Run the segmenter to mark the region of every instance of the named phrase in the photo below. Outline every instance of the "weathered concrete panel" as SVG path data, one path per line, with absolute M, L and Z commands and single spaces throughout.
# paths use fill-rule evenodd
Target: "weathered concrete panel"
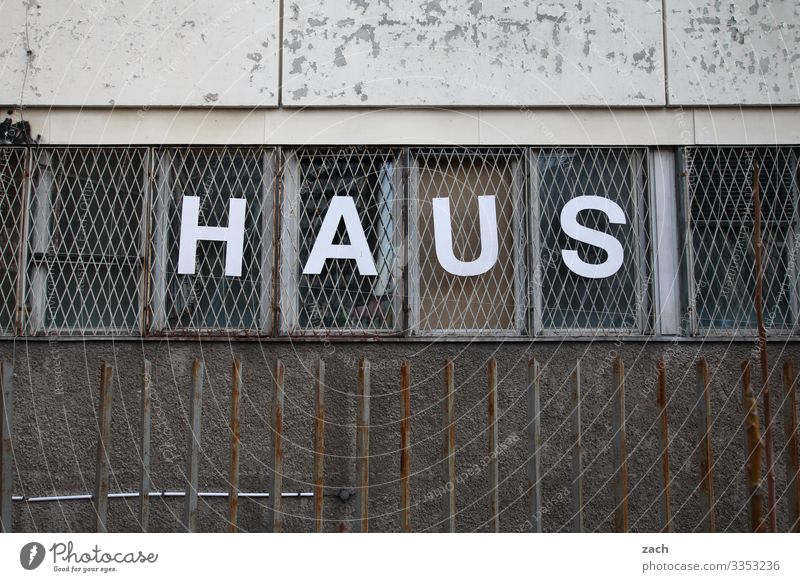
M 309 106 L 394 106 L 398 105 L 483 106 L 550 105 L 558 106 L 657 105 L 664 103 L 661 1 L 610 2 L 556 1 L 493 2 L 445 0 L 355 0 L 347 3 L 317 2 L 287 2 L 285 10 L 283 67 L 284 75 L 283 104 Z
M 41 2 L 6 2 L 3 6 L 3 41 L 0 45 L 0 69 L 3 81 L 0 91 L 0 103 L 19 104 L 21 97 L 24 105 L 69 106 L 276 106 L 278 93 L 278 1 L 274 0 L 222 3 L 212 0 L 180 0 L 169 2 L 141 3 L 134 0 L 76 0 L 68 2 Z
M 800 4 L 795 0 L 735 0 L 724 2 L 716 0 L 676 0 L 668 3 L 667 28 L 669 100 L 671 104 L 681 105 L 794 104 L 800 103 L 800 85 L 796 76 L 800 68 Z

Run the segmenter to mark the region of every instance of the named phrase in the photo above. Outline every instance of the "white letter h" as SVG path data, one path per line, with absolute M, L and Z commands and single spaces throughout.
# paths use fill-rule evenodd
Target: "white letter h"
M 246 205 L 246 200 L 234 198 L 229 200 L 229 223 L 227 227 L 212 227 L 199 225 L 200 198 L 193 196 L 183 196 L 178 267 L 178 274 L 195 274 L 195 262 L 198 240 L 217 241 L 226 242 L 225 276 L 241 277 L 242 267 Z

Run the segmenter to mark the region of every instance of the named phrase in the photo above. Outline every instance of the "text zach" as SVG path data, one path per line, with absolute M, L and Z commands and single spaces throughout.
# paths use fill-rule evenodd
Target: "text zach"
M 315 242 L 303 270 L 303 274 L 319 275 L 328 260 L 354 260 L 361 276 L 377 276 L 377 271 L 362 224 L 359 219 L 354 198 L 349 196 L 333 196 Z M 623 225 L 627 223 L 623 209 L 613 201 L 599 196 L 579 196 L 568 201 L 562 209 L 560 216 L 561 227 L 565 234 L 575 240 L 604 250 L 607 255 L 605 261 L 595 264 L 583 261 L 576 250 L 561 249 L 562 260 L 569 270 L 582 277 L 596 279 L 611 277 L 619 271 L 624 261 L 624 249 L 619 240 L 608 234 L 579 224 L 578 217 L 581 212 L 591 210 L 603 212 L 611 224 Z M 178 265 L 178 274 L 194 274 L 197 244 L 201 240 L 226 242 L 225 276 L 241 277 L 245 226 L 246 201 L 242 199 L 229 199 L 229 223 L 227 227 L 214 227 L 199 225 L 200 197 L 185 196 L 183 200 Z M 468 277 L 485 274 L 497 263 L 499 250 L 496 213 L 494 196 L 478 196 L 478 207 L 481 243 L 481 254 L 472 261 L 462 261 L 456 257 L 453 247 L 449 199 L 445 197 L 432 199 L 435 248 L 437 258 L 444 271 L 457 276 Z M 334 243 L 337 229 L 344 222 L 349 244 Z

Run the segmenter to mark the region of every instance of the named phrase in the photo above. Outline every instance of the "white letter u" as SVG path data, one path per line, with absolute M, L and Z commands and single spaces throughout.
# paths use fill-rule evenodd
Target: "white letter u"
M 432 203 L 433 210 L 435 249 L 439 262 L 445 271 L 453 275 L 465 277 L 481 275 L 489 271 L 495 264 L 498 258 L 498 239 L 495 200 L 495 196 L 478 196 L 481 249 L 480 256 L 476 259 L 468 262 L 457 259 L 454 255 L 453 247 L 449 198 L 445 197 L 433 198 Z

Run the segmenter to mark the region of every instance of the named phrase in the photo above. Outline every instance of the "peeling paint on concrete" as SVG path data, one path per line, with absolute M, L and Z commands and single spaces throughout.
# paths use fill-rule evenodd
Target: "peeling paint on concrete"
M 669 103 L 679 105 L 750 105 L 797 104 L 800 100 L 800 88 L 794 63 L 800 58 L 800 4 L 795 0 L 731 0 L 723 3 L 718 0 L 676 0 L 670 2 L 667 16 L 669 96 Z
M 627 3 L 623 11 L 613 1 L 588 3 L 581 0 L 530 2 L 461 2 L 454 0 L 393 0 L 328 3 L 320 1 L 296 4 L 297 18 L 285 22 L 284 65 L 285 104 L 325 106 L 480 105 L 495 106 L 548 105 L 562 106 L 663 105 L 664 87 L 661 0 L 643 0 Z
M 276 50 L 278 31 L 278 0 L 222 4 L 212 0 L 179 0 L 149 5 L 143 11 L 141 3 L 134 0 L 74 0 L 70 2 L 30 2 L 28 10 L 23 2 L 7 2 L 3 8 L 3 54 L 0 59 L 4 82 L 0 85 L 0 103 L 18 104 L 24 78 L 23 100 L 26 105 L 54 106 L 227 106 L 278 105 L 278 56 Z M 26 75 L 25 28 L 27 19 L 31 55 Z

